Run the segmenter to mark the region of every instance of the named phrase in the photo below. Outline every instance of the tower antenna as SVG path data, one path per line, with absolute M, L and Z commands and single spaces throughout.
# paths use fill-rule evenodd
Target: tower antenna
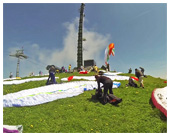
M 79 25 L 78 40 L 77 55 L 77 68 L 79 69 L 83 64 L 83 55 L 82 48 L 83 34 L 83 17 L 85 16 L 83 12 L 84 12 L 84 8 L 85 4 L 83 3 L 81 4 L 80 13 Z
M 12 54 L 8 55 L 14 57 L 18 58 L 17 63 L 16 76 L 17 77 L 19 77 L 19 71 L 20 59 L 26 59 L 29 57 L 25 55 L 24 56 L 23 50 L 24 52 L 23 46 L 22 49 L 18 50 L 17 49 L 15 54 Z

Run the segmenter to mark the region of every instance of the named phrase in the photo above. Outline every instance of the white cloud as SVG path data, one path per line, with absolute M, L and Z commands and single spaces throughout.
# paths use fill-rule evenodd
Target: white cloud
M 55 50 L 47 49 L 39 48 L 41 47 L 37 44 L 33 44 L 32 47 L 34 47 L 34 54 L 36 53 L 38 57 L 37 58 L 42 62 L 46 62 L 46 64 L 52 64 L 56 65 L 60 67 L 64 65 L 65 66 L 67 67 L 70 64 L 72 64 L 72 66 L 76 66 L 77 60 L 77 56 L 78 30 L 78 18 L 76 18 L 73 22 L 69 23 L 70 22 L 64 23 L 64 25 L 67 31 L 63 41 L 63 46 L 64 46 L 62 50 L 54 49 Z M 93 31 L 89 31 L 86 29 L 84 29 L 83 36 L 85 39 L 86 37 L 86 41 L 83 42 L 83 48 L 85 49 L 83 53 L 83 58 L 86 59 L 95 59 L 96 61 L 101 63 L 104 62 L 104 56 L 101 60 L 100 56 L 102 50 L 103 52 L 104 50 L 109 43 L 109 41 L 108 41 L 110 37 L 109 35 L 103 35 L 99 33 Z
M 84 46 L 83 44 L 85 50 L 84 53 L 84 59 L 95 59 L 97 64 L 102 65 L 100 64 L 104 64 L 104 51 L 107 46 L 108 46 L 109 42 L 109 40 L 108 42 L 110 36 L 109 35 L 105 35 L 105 36 L 98 33 L 89 31 L 85 31 L 84 36 L 86 38 L 86 42 L 84 42 Z M 103 57 L 102 59 L 100 55 L 101 55 L 102 53 Z
M 22 68 L 21 72 L 25 74 L 25 75 L 22 74 L 21 76 L 26 76 L 32 71 L 37 73 L 38 75 L 39 70 L 46 71 L 43 73 L 48 73 L 45 69 L 46 65 L 51 64 L 53 64 L 59 67 L 64 66 L 67 68 L 70 63 L 74 67 L 78 66 L 77 65 L 77 53 L 78 33 L 78 23 L 79 21 L 77 17 L 73 22 L 70 22 L 64 23 L 64 25 L 66 29 L 66 35 L 63 40 L 63 49 L 46 49 L 42 47 L 41 48 L 41 44 L 36 44 L 36 43 L 25 46 L 27 50 L 26 53 L 32 56 L 27 60 L 29 61 L 21 61 Z M 87 39 L 83 43 L 83 47 L 85 50 L 83 53 L 83 59 L 94 59 L 99 66 L 103 64 L 104 64 L 104 54 L 104 50 L 109 43 L 109 40 L 110 36 L 108 35 L 103 35 L 99 33 L 92 31 L 90 31 L 84 28 L 83 37 Z M 101 52 L 102 52 L 103 57 L 101 57 Z M 10 48 L 13 49 L 14 52 L 14 48 Z

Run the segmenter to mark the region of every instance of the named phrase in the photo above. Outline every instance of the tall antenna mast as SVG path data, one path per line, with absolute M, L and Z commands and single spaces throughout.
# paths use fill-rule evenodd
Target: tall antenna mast
M 24 51 L 23 47 L 21 50 L 16 50 L 16 53 L 15 54 L 11 54 L 8 56 L 12 56 L 18 58 L 17 63 L 16 76 L 17 77 L 19 77 L 19 71 L 20 59 L 26 59 L 29 57 L 25 55 L 24 55 L 23 51 Z
M 83 34 L 83 17 L 85 16 L 83 12 L 84 12 L 84 8 L 85 4 L 83 3 L 81 4 L 80 13 L 79 25 L 78 40 L 77 55 L 77 68 L 80 68 L 83 64 L 83 57 L 82 46 L 83 36 L 82 38 Z

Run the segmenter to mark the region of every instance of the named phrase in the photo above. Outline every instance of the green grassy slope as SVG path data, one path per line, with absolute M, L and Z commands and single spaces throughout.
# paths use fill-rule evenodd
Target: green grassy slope
M 149 132 L 153 133 L 160 132 L 166 132 L 167 126 L 167 120 L 165 116 L 157 109 L 151 104 L 150 100 L 153 89 L 157 88 L 161 88 L 166 86 L 162 79 L 149 76 L 146 78 L 144 78 L 145 89 L 140 88 L 124 87 L 129 81 L 121 81 L 120 80 L 121 84 L 120 88 L 113 89 L 114 94 L 118 97 L 123 99 L 123 102 L 116 106 L 109 104 L 103 105 L 99 102 L 91 99 L 91 94 L 95 94 L 95 90 L 87 91 L 80 95 L 75 97 L 62 99 L 47 103 L 35 106 L 27 107 L 19 107 L 3 108 L 3 124 L 8 125 L 23 125 L 24 129 L 24 133 L 32 133 L 67 132 Z M 4 85 L 3 91 L 4 95 L 26 89 L 33 88 L 45 85 L 46 81 L 38 81 L 34 82 L 30 82 L 18 85 Z M 61 77 L 57 80 L 59 83 L 61 78 L 70 76 L 74 74 L 57 74 L 56 77 Z M 94 73 L 89 74 L 94 76 Z M 127 73 L 123 75 L 128 75 Z M 77 75 L 77 73 L 73 75 Z

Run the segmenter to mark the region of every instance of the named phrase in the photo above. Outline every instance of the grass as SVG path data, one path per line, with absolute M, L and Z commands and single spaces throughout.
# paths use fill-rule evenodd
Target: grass
M 150 99 L 153 89 L 165 87 L 167 85 L 163 82 L 164 80 L 159 78 L 155 78 L 151 76 L 146 77 L 148 78 L 144 78 L 145 89 L 128 87 L 127 89 L 125 86 L 129 81 L 121 81 L 121 87 L 113 90 L 114 94 L 118 97 L 123 99 L 123 102 L 116 106 L 109 104 L 103 105 L 99 102 L 91 99 L 91 94 L 95 94 L 95 90 L 90 91 L 86 91 L 78 96 L 70 98 L 61 99 L 48 103 L 35 106 L 27 107 L 12 107 L 3 109 L 3 124 L 8 125 L 23 125 L 24 129 L 24 133 L 42 133 L 65 132 L 93 132 L 97 133 L 102 132 L 143 132 L 158 133 L 167 131 L 167 118 L 156 108 L 152 104 Z M 35 82 L 30 82 L 22 84 L 16 85 L 4 85 L 3 92 L 4 95 L 26 89 L 34 88 L 45 85 L 46 81 L 37 81 Z M 56 77 L 61 77 L 56 81 L 61 82 L 61 78 L 66 77 L 73 75 L 80 75 L 77 73 L 72 74 L 65 73 L 61 74 L 56 74 Z M 87 75 L 94 75 L 94 73 L 90 73 L 92 74 Z M 122 74 L 129 76 L 129 74 Z M 130 76 L 135 76 L 133 74 Z

